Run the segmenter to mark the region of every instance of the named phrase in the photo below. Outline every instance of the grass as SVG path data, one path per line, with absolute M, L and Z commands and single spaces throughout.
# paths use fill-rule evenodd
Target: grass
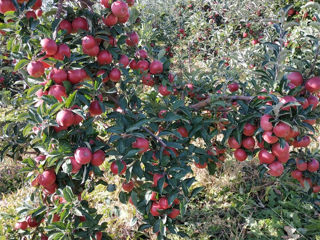
M 286 178 L 279 180 L 272 178 L 260 179 L 254 162 L 238 163 L 227 161 L 223 170 L 215 176 L 209 176 L 205 170 L 193 169 L 198 182 L 195 187 L 202 185 L 206 188 L 194 199 L 190 203 L 184 217 L 178 219 L 179 227 L 191 237 L 188 239 L 201 240 L 252 240 L 259 239 L 263 240 L 296 239 L 320 240 L 320 213 L 315 210 L 311 204 L 301 202 L 301 195 L 296 186 L 288 183 Z M 118 200 L 118 189 L 114 192 L 108 192 L 105 186 L 99 185 L 93 192 L 85 197 L 98 209 L 98 212 L 104 215 L 103 220 L 109 224 L 106 230 L 115 239 L 124 240 L 135 239 L 155 239 L 149 232 L 145 232 L 145 238 L 136 232 L 137 225 L 133 225 L 131 221 L 136 213 L 135 209 L 130 205 L 121 204 Z M 24 186 L 16 191 L 5 195 L 0 202 L 0 240 L 5 240 L 5 224 L 13 224 L 13 220 L 8 220 L 8 216 L 15 216 L 16 209 L 31 191 L 30 187 Z M 120 184 L 120 178 L 111 176 L 106 173 L 105 177 L 108 179 L 108 183 Z M 177 240 L 183 239 L 171 234 L 170 239 Z M 107 163 L 104 167 L 108 169 Z

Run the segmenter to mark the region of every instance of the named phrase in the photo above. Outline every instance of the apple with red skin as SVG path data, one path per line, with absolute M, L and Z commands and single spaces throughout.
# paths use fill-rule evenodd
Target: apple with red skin
M 163 71 L 163 66 L 162 62 L 158 61 L 159 60 L 154 60 L 150 65 L 150 73 L 153 74 L 161 74 Z
M 68 79 L 72 84 L 76 84 L 82 82 L 86 76 L 87 75 L 84 69 L 76 69 L 72 70 L 69 70 L 68 73 Z
M 111 10 L 114 15 L 118 17 L 125 17 L 128 13 L 128 7 L 127 3 L 126 3 L 122 1 L 118 0 L 118 1 L 113 2 L 111 6 Z
M 148 74 L 142 76 L 142 81 L 143 85 L 150 86 L 154 86 L 155 82 L 150 73 L 146 73 Z
M 75 113 L 74 114 L 74 121 L 73 125 L 75 125 L 75 126 L 80 124 L 83 120 L 83 117 Z M 79 106 L 77 105 L 73 105 L 75 106 L 71 107 L 71 109 L 79 109 Z
M 74 124 L 74 114 L 71 110 L 67 109 L 66 109 L 59 111 L 57 115 L 56 116 L 56 121 L 60 126 L 65 127 L 69 127 Z
M 168 215 L 169 218 L 174 219 L 178 216 L 180 215 L 180 210 L 178 209 L 173 208 L 172 210 Z
M 129 60 L 128 56 L 124 55 L 121 55 L 120 59 L 119 60 L 120 67 L 121 66 L 126 68 L 129 64 Z
M 101 0 L 101 4 L 106 8 L 111 8 L 110 0 Z
M 272 131 L 273 127 L 272 122 L 271 124 L 270 119 L 272 119 L 272 116 L 268 114 L 263 115 L 260 119 L 260 127 L 265 131 Z
M 319 103 L 319 101 L 318 97 L 311 95 L 307 98 L 308 104 L 313 106 L 312 109 L 313 110 L 315 110 L 317 107 Z
M 165 109 L 161 110 L 160 110 L 158 114 L 159 119 L 160 118 L 164 118 L 167 113 L 167 110 L 163 110 Z
M 96 233 L 96 239 L 94 240 L 101 240 L 102 238 L 102 232 L 100 231 Z
M 34 61 L 30 62 L 27 66 L 27 70 L 28 74 L 35 78 L 37 78 L 41 77 L 44 73 L 45 70 L 43 65 L 41 61 Z
M 80 30 L 88 31 L 89 30 L 89 26 L 87 20 L 85 18 L 81 17 L 79 17 L 75 18 L 72 22 L 72 31 L 76 33 L 77 32 Z
M 118 22 L 121 23 L 125 23 L 129 20 L 130 16 L 129 12 L 123 17 L 118 17 Z
M 44 12 L 40 9 L 37 9 L 36 12 L 37 17 L 41 17 L 43 13 Z
M 30 228 L 31 226 L 33 228 L 38 226 L 39 224 L 36 219 L 31 216 L 28 216 L 26 219 L 27 222 Z
M 307 182 L 310 188 L 311 186 L 312 188 L 313 183 L 312 185 L 312 180 L 309 178 L 303 178 L 299 181 L 301 186 L 304 187 L 305 187 L 305 182 Z
M 119 69 L 115 68 L 114 68 L 110 71 L 109 76 L 110 80 L 114 82 L 119 82 L 121 78 L 121 71 Z
M 26 13 L 26 17 L 27 19 L 34 18 L 32 19 L 37 19 L 37 16 L 35 12 L 33 11 L 27 11 Z
M 248 33 L 246 32 L 243 33 L 243 38 L 247 38 L 248 37 Z
M 320 90 L 320 77 L 316 76 L 312 78 L 308 79 L 305 85 L 306 90 L 312 93 L 317 92 Z
M 105 50 L 101 50 L 98 55 L 97 60 L 99 64 L 100 65 L 104 65 L 111 64 L 113 59 L 112 56 L 112 55 L 109 51 Z
M 197 168 L 202 169 L 206 168 L 207 166 L 207 162 L 204 162 L 203 164 L 195 162 L 196 163 L 194 163 Z
M 45 187 L 48 187 L 54 184 L 56 180 L 56 174 L 54 170 L 52 169 L 48 170 L 45 170 L 41 175 L 40 173 L 39 180 L 38 179 L 39 183 L 39 184 Z
M 41 160 L 42 161 L 46 159 L 46 156 L 44 155 L 40 155 L 36 157 L 35 156 L 35 160 L 38 164 Z
M 241 162 L 246 160 L 247 158 L 247 153 L 242 149 L 241 148 L 237 149 L 234 153 L 234 157 L 237 158 L 235 159 Z
M 145 152 L 147 152 L 149 149 L 149 141 L 147 139 L 143 138 L 136 138 L 135 142 L 132 143 L 132 148 L 135 148 L 140 149 L 139 153 L 142 154 Z
M 126 183 L 128 182 L 123 182 L 122 185 L 123 190 L 127 192 L 131 192 L 133 190 L 134 186 L 134 185 L 133 181 L 129 181 L 131 182 Z
M 99 53 L 100 49 L 98 45 L 95 45 L 93 48 L 89 49 L 83 49 L 83 52 L 88 55 L 92 57 L 96 57 Z
M 277 157 L 286 156 L 289 152 L 289 148 L 290 148 L 288 143 L 286 142 L 284 147 L 282 148 L 280 144 L 281 143 L 277 143 L 273 145 L 272 146 L 272 151 L 273 155 L 275 155 Z
M 149 62 L 146 60 L 141 60 L 137 62 L 137 69 L 138 69 L 140 74 L 141 74 L 148 71 L 149 69 Z
M 287 79 L 288 79 L 290 83 L 297 87 L 301 85 L 302 85 L 303 81 L 303 77 L 301 73 L 299 72 L 292 72 L 287 75 Z
M 171 94 L 171 91 L 168 90 L 167 86 L 161 85 L 158 87 L 159 93 L 163 96 L 167 96 Z
M 232 149 L 237 149 L 241 147 L 242 143 L 243 142 L 238 143 L 235 137 L 230 137 L 228 140 L 229 147 Z
M 28 223 L 25 221 L 21 221 L 23 222 L 17 222 L 15 225 L 15 229 L 17 230 L 21 229 L 22 230 L 26 230 L 28 227 Z
M 97 73 L 97 77 L 98 77 L 105 74 L 106 71 L 104 70 L 99 70 Z M 109 75 L 108 75 L 101 80 L 104 82 L 108 82 L 109 80 Z
M 70 157 L 72 167 L 72 171 L 70 172 L 75 173 L 79 172 L 82 167 L 82 164 L 79 164 L 75 159 L 75 157 L 71 156 L 73 157 Z
M 306 162 L 302 159 L 296 159 L 296 166 L 299 171 L 303 171 L 302 172 L 307 170 L 308 166 L 307 162 Z
M 129 37 L 126 39 L 126 43 L 127 45 L 132 47 L 138 44 L 139 42 L 139 37 L 137 33 L 136 32 L 132 32 L 127 35 Z
M 189 134 L 188 136 L 188 132 L 186 128 L 181 126 L 181 128 L 180 126 L 177 130 L 183 138 L 188 138 Z
M 64 19 L 64 21 L 63 19 L 59 25 L 58 30 L 64 30 L 69 34 L 71 34 L 73 29 L 72 26 L 72 25 L 69 21 Z
M 165 210 L 169 208 L 170 207 L 172 206 L 169 206 L 167 197 L 161 197 L 159 200 L 160 209 L 163 210 Z
M 253 137 L 248 137 L 244 138 L 242 142 L 242 146 L 246 149 L 250 150 L 254 149 L 255 145 L 255 141 Z
M 86 147 L 80 147 L 78 148 L 77 148 L 74 154 L 74 157 L 77 163 L 83 165 L 90 163 L 92 159 L 92 153 L 90 149 Z
M 48 55 L 55 55 L 58 49 L 58 47 L 55 41 L 51 39 L 47 38 L 43 39 L 40 42 L 42 48 L 47 54 Z
M 303 137 L 298 141 L 299 140 L 295 140 L 292 144 L 295 148 L 306 147 L 308 147 L 310 145 L 311 141 L 310 137 L 309 136 L 305 136 Z
M 259 43 L 259 40 L 258 39 L 254 39 L 250 42 L 254 45 L 255 45 Z
M 284 170 L 283 164 L 278 161 L 276 161 L 268 165 L 269 171 L 268 170 L 269 175 L 276 177 L 281 176 Z
M 41 8 L 42 4 L 42 0 L 36 0 L 36 1 L 32 7 L 33 10 L 37 10 L 37 9 Z
M 130 5 L 130 7 L 134 5 L 135 1 L 136 0 L 126 0 L 126 1 L 128 5 L 129 7 Z
M 307 166 L 308 171 L 314 173 L 312 172 L 317 172 L 319 169 L 319 161 L 317 161 L 317 160 L 313 158 L 309 163 L 308 161 L 308 168 Z
M 95 100 L 91 102 L 89 108 L 89 112 L 91 116 L 95 116 L 100 115 L 103 113 L 101 106 L 100 107 L 100 102 L 97 100 Z
M 290 153 L 289 152 L 285 154 L 278 157 L 277 157 L 279 162 L 283 163 L 283 164 L 287 163 L 290 158 Z
M 279 122 L 273 129 L 273 133 L 278 137 L 285 138 L 288 136 L 291 131 L 291 127 L 287 124 L 283 122 Z
M 230 83 L 232 84 L 228 84 L 228 88 L 230 92 L 235 92 L 239 90 L 239 84 L 237 83 Z
M 92 156 L 91 164 L 94 166 L 98 166 L 102 165 L 105 159 L 105 155 L 104 151 L 100 150 L 98 150 L 94 152 Z
M 102 19 L 105 25 L 109 27 L 111 27 L 117 24 L 118 20 L 118 17 L 116 16 L 112 13 L 110 13 L 107 17 Z
M 260 151 L 258 157 L 260 161 L 260 164 L 270 164 L 275 161 L 275 156 L 271 153 L 264 149 L 260 149 L 262 150 Z
M 113 161 L 110 167 L 111 172 L 116 175 L 120 175 L 124 174 L 127 168 L 127 167 L 126 163 L 122 160 L 120 163 L 122 164 L 123 168 L 121 172 L 119 174 L 119 169 L 116 161 Z
M 45 194 L 49 194 L 50 195 L 55 193 L 58 187 L 56 183 L 53 184 L 49 186 L 44 186 L 45 189 L 44 190 Z
M 60 44 L 58 47 L 58 49 L 56 53 L 53 57 L 56 59 L 63 61 L 65 57 L 70 58 L 71 56 L 71 51 L 68 45 L 66 44 Z
M 272 131 L 265 131 L 262 136 L 263 140 L 268 143 L 270 144 L 274 144 L 274 143 L 278 142 L 279 138 L 278 140 L 278 137 L 274 136 Z
M 153 176 L 153 186 L 156 187 L 158 186 L 158 181 L 162 178 L 164 178 L 164 175 L 163 174 L 155 173 Z M 164 188 L 168 186 L 168 185 L 165 181 L 164 184 Z
M 245 136 L 253 136 L 256 130 L 256 126 L 250 123 L 246 123 L 244 126 L 243 133 Z
M 134 59 L 130 61 L 129 66 L 132 70 L 137 70 L 138 68 L 137 63 Z
M 291 172 L 291 177 L 299 181 L 303 178 L 303 173 L 302 172 L 298 170 L 295 170 Z
M 297 99 L 295 97 L 291 96 L 284 96 L 284 97 L 280 99 L 280 102 L 284 104 L 285 106 L 285 104 L 293 102 L 297 102 Z M 291 107 L 289 106 L 287 107 L 282 107 L 282 110 L 287 111 L 289 111 Z M 296 108 L 296 106 L 291 106 L 294 108 Z
M 144 59 L 148 58 L 148 53 L 143 49 L 138 50 L 135 54 L 135 58 L 136 57 L 143 60 Z
M 153 215 L 155 217 L 162 215 L 157 211 L 160 210 L 160 204 L 157 202 L 153 202 L 150 210 L 151 215 Z
M 4 14 L 9 11 L 15 11 L 16 9 L 12 1 L 10 0 L 3 0 L 1 1 L 0 2 L 0 13 Z
M 82 48 L 85 49 L 90 49 L 96 46 L 97 44 L 97 43 L 94 37 L 90 35 L 88 35 L 82 38 Z
M 55 83 L 60 84 L 64 81 L 66 81 L 68 79 L 68 75 L 66 71 L 62 69 L 55 69 L 55 68 L 51 71 L 50 76 L 51 74 L 51 78 Z

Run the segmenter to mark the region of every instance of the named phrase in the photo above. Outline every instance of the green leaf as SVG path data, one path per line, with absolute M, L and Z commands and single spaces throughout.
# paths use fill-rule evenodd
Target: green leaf
M 24 59 L 20 60 L 16 65 L 15 64 L 14 71 L 17 71 L 27 65 L 30 61 L 26 59 Z
M 66 201 L 68 202 L 72 202 L 74 198 L 74 195 L 70 186 L 68 186 L 64 188 L 63 191 L 63 195 Z

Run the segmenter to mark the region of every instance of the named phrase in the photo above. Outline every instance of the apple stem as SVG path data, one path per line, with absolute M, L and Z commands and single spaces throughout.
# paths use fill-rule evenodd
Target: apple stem
M 147 132 L 160 143 L 162 147 L 166 148 L 167 146 L 159 137 L 153 134 L 150 130 L 145 127 L 143 127 L 141 128 Z

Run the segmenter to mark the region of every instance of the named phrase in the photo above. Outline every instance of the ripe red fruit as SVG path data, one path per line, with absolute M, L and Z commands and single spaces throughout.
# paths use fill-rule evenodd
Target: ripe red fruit
M 291 172 L 291 174 L 292 178 L 293 178 L 299 181 L 303 178 L 303 173 L 302 172 L 298 170 L 295 170 Z
M 97 73 L 97 75 L 98 77 L 105 74 L 106 71 L 104 70 L 99 70 Z M 109 76 L 108 75 L 101 80 L 104 82 L 110 81 L 109 80 Z
M 44 190 L 45 194 L 49 194 L 50 195 L 55 193 L 57 189 L 57 187 L 58 187 L 56 183 L 53 184 L 49 186 L 44 186 L 45 189 Z
M 85 18 L 81 17 L 79 17 L 75 18 L 72 22 L 72 26 L 73 32 L 78 32 L 80 30 L 88 31 L 89 30 L 89 26 L 87 20 Z
M 268 165 L 269 171 L 268 170 L 269 175 L 276 177 L 281 176 L 284 170 L 283 164 L 278 161 L 276 161 Z
M 128 34 L 128 38 L 126 40 L 126 44 L 129 46 L 134 46 L 138 44 L 139 42 L 139 37 L 137 33 L 135 32 L 130 33 Z
M 150 73 L 146 73 L 148 74 L 142 76 L 142 83 L 147 86 L 154 86 L 155 82 Z
M 117 24 L 118 20 L 118 17 L 111 13 L 107 16 L 108 17 L 102 19 L 105 25 L 109 26 L 110 27 L 111 27 Z
M 275 143 L 279 140 L 278 137 L 274 136 L 272 131 L 265 131 L 262 136 L 263 140 L 268 143 L 270 144 L 274 144 Z
M 144 59 L 148 58 L 148 53 L 143 49 L 138 50 L 135 54 L 135 58 L 136 57 L 140 59 Z
M 41 17 L 43 13 L 44 12 L 40 9 L 37 9 L 36 12 L 37 17 Z
M 114 82 L 119 82 L 121 78 L 121 73 L 119 69 L 115 68 L 114 68 L 110 71 L 109 76 L 110 80 Z
M 138 68 L 137 63 L 134 59 L 130 61 L 129 66 L 132 70 L 137 70 Z
M 241 148 L 237 149 L 234 153 L 234 157 L 237 158 L 235 159 L 241 162 L 246 160 L 247 158 L 247 153 L 242 149 Z
M 256 129 L 256 126 L 249 123 L 246 123 L 243 130 L 243 134 L 246 136 L 253 136 Z
M 68 79 L 68 75 L 66 71 L 62 69 L 53 69 L 50 74 L 51 78 L 55 83 L 60 84 L 64 81 L 66 81 Z
M 69 70 L 68 73 L 68 79 L 72 84 L 76 84 L 82 82 L 86 76 L 87 75 L 85 71 L 86 70 L 80 69 L 77 69 L 73 70 Z
M 312 187 L 312 180 L 309 178 L 303 178 L 299 181 L 301 186 L 304 187 L 305 187 L 306 182 L 309 186 L 310 187 Z
M 242 144 L 243 147 L 249 150 L 252 150 L 255 146 L 255 141 L 253 137 L 245 137 L 247 138 L 243 139 Z
M 282 103 L 285 104 L 292 102 L 297 102 L 296 98 L 292 96 L 286 96 L 280 99 L 281 104 Z M 286 107 L 282 107 L 282 110 L 287 111 L 289 111 L 291 107 L 290 106 Z M 294 108 L 296 108 L 296 106 L 291 106 Z
M 163 209 L 164 210 L 169 208 L 168 199 L 165 197 L 161 197 L 159 200 L 160 209 Z
M 60 24 L 59 23 L 59 28 L 57 29 L 62 30 L 64 30 L 69 34 L 73 33 L 72 32 L 72 24 L 67 20 L 62 20 Z
M 17 230 L 21 229 L 22 230 L 26 230 L 28 227 L 28 223 L 25 221 L 21 221 L 23 222 L 17 222 L 15 225 L 15 229 Z
M 111 64 L 112 62 L 112 55 L 109 51 L 105 50 L 101 50 L 98 55 L 98 56 L 97 60 L 100 65 L 104 65 Z
M 94 152 L 92 156 L 91 164 L 94 166 L 99 166 L 103 163 L 105 159 L 105 155 L 104 151 L 100 150 L 98 150 Z
M 150 65 L 150 73 L 153 74 L 159 74 L 163 72 L 163 66 L 162 62 L 158 61 L 159 60 L 154 60 Z
M 303 159 L 296 159 L 296 166 L 298 170 L 302 171 L 306 171 L 308 167 L 307 161 L 306 163 Z
M 309 163 L 308 161 L 308 166 L 307 168 L 309 172 L 317 172 L 319 169 L 319 161 L 317 161 L 317 160 L 313 158 Z
M 135 148 L 140 149 L 139 153 L 141 154 L 148 151 L 149 149 L 149 141 L 144 138 L 136 138 L 136 141 L 132 143 L 132 148 Z
M 36 0 L 36 1 L 32 7 L 33 10 L 37 10 L 37 9 L 41 8 L 42 4 L 42 0 Z
M 120 66 L 127 67 L 129 64 L 129 60 L 128 56 L 124 55 L 121 55 L 120 60 L 119 58 L 119 62 Z
M 273 145 L 272 148 L 272 153 L 277 157 L 286 156 L 289 152 L 289 148 L 290 148 L 287 142 L 286 144 L 285 142 L 285 146 L 282 148 L 281 149 L 280 143 L 277 143 Z
M 36 219 L 31 216 L 28 216 L 26 220 L 30 228 L 31 227 L 37 227 L 39 224 Z
M 44 155 L 40 155 L 36 157 L 35 160 L 38 164 L 41 160 L 42 161 L 46 159 L 46 156 Z
M 56 117 L 56 120 L 59 125 L 63 127 L 68 127 L 72 125 L 73 125 L 74 121 L 74 113 L 70 110 L 67 109 L 59 111 Z
M 155 217 L 162 215 L 157 211 L 160 209 L 160 206 L 158 202 L 153 202 L 150 210 L 151 215 L 153 215 Z
M 235 137 L 230 137 L 228 140 L 229 147 L 232 149 L 237 149 L 241 147 L 242 142 L 238 143 Z
M 228 84 L 228 88 L 230 92 L 236 92 L 239 88 L 239 84 L 237 83 L 230 83 L 232 84 Z
M 48 187 L 54 184 L 56 180 L 56 174 L 54 170 L 52 169 L 48 170 L 46 170 L 40 175 L 38 180 L 40 185 L 41 185 L 47 188 Z
M 51 39 L 47 38 L 43 39 L 42 39 L 40 43 L 42 47 L 42 48 L 47 54 L 48 55 L 52 55 L 56 54 L 56 53 L 58 49 L 58 47 L 55 41 Z
M 318 97 L 311 95 L 310 95 L 307 100 L 308 100 L 309 105 L 313 105 L 312 110 L 315 110 L 319 103 L 319 101 Z
M 74 114 L 74 121 L 73 125 L 77 125 L 81 123 L 83 121 L 83 117 L 75 113 Z M 71 109 L 79 109 L 79 106 L 77 105 L 73 105 L 75 106 L 71 107 Z
M 260 127 L 265 131 L 271 131 L 273 129 L 272 122 L 271 124 L 270 119 L 273 117 L 270 115 L 267 114 L 263 115 L 260 119 Z
M 26 17 L 27 19 L 34 18 L 32 19 L 37 19 L 37 16 L 35 12 L 33 11 L 27 11 L 26 13 Z
M 177 130 L 183 138 L 188 138 L 188 132 L 186 128 L 184 127 L 179 127 Z
M 160 110 L 158 114 L 159 119 L 160 118 L 164 118 L 167 112 L 167 110 Z
M 125 17 L 128 13 L 128 7 L 127 3 L 118 0 L 118 1 L 113 2 L 111 6 L 111 10 L 114 15 L 118 17 Z
M 66 91 L 64 86 L 60 85 L 53 85 L 49 88 L 48 95 L 52 95 L 53 96 L 60 102 L 62 102 L 62 97 L 67 97 Z
M 302 137 L 299 141 L 295 140 L 292 144 L 293 146 L 297 148 L 300 147 L 308 147 L 311 142 L 311 140 L 309 136 L 306 136 Z
M 259 41 L 260 40 L 254 39 L 250 42 L 254 45 L 255 45 L 259 43 Z
M 1 0 L 0 3 L 0 13 L 4 14 L 9 11 L 15 11 L 16 9 L 12 1 L 10 0 Z
M 75 157 L 70 157 L 72 167 L 72 171 L 70 172 L 75 173 L 79 172 L 82 167 L 82 164 L 79 164 L 75 159 Z
M 248 33 L 244 32 L 243 34 L 243 38 L 244 38 L 248 37 Z
M 291 72 L 291 73 L 287 75 L 287 79 L 288 79 L 290 83 L 297 87 L 298 86 L 302 85 L 303 81 L 303 77 L 301 73 L 299 72 Z
M 102 238 L 102 232 L 100 231 L 96 233 L 96 239 L 94 240 L 101 240 Z
M 122 185 L 123 190 L 127 192 L 131 192 L 133 190 L 134 186 L 134 185 L 133 181 L 129 181 L 131 182 L 126 183 L 128 182 L 123 182 Z
M 135 0 L 126 0 L 126 1 L 128 5 L 129 7 L 130 5 L 130 7 L 134 5 Z
M 98 55 L 100 50 L 99 46 L 97 45 L 96 44 L 93 48 L 87 49 L 83 49 L 83 52 L 88 55 L 92 57 L 94 57 Z
M 278 137 L 286 138 L 289 134 L 291 130 L 291 127 L 285 123 L 283 122 L 279 122 L 273 129 L 273 133 Z
M 153 187 L 157 187 L 158 185 L 158 181 L 162 178 L 164 178 L 164 175 L 162 174 L 157 173 L 153 175 Z M 164 188 L 168 186 L 168 185 L 165 181 L 164 184 Z
M 258 158 L 259 156 L 260 164 L 270 164 L 275 161 L 275 156 L 271 153 L 264 149 L 262 149 L 259 153 Z
M 110 0 L 101 0 L 101 4 L 106 8 L 111 8 Z
M 197 168 L 202 169 L 203 169 L 207 167 L 207 162 L 203 163 L 203 164 L 195 162 L 196 163 L 194 163 Z
M 120 175 L 124 174 L 127 168 L 127 167 L 126 163 L 122 160 L 123 161 L 119 162 L 123 167 L 123 168 L 119 174 L 119 170 L 121 169 L 119 169 L 116 161 L 112 162 L 111 166 L 110 167 L 112 173 L 116 175 L 118 174 Z
M 313 193 L 319 193 L 320 191 L 320 185 L 317 185 L 313 186 Z
M 33 61 L 28 64 L 27 69 L 28 74 L 35 78 L 39 78 L 40 77 L 44 74 L 44 70 L 45 70 L 43 65 L 42 62 L 38 61 Z
M 90 103 L 89 111 L 91 116 L 94 116 L 101 115 L 103 111 L 102 110 L 102 109 L 98 100 L 96 100 Z
M 77 163 L 83 165 L 90 163 L 92 159 L 92 153 L 90 149 L 86 147 L 80 147 L 78 148 L 77 148 L 74 154 L 74 157 Z
M 143 73 L 148 71 L 149 69 L 149 62 L 145 60 L 141 60 L 139 61 L 138 61 L 137 65 L 137 69 L 139 69 L 139 73 Z
M 316 77 L 318 76 L 314 77 L 308 80 L 307 81 L 305 85 L 306 90 L 312 93 L 314 92 L 318 92 L 320 89 L 320 77 Z
M 290 153 L 289 152 L 285 154 L 278 157 L 278 161 L 279 161 L 284 164 L 287 163 L 290 158 Z
M 94 37 L 89 35 L 82 38 L 82 45 L 83 49 L 90 49 L 96 46 L 97 44 L 97 43 Z
M 173 208 L 172 210 L 168 215 L 169 218 L 174 219 L 178 216 L 180 215 L 180 210 L 178 209 Z
M 160 85 L 158 88 L 159 92 L 162 96 L 167 96 L 171 94 L 171 90 L 170 92 L 167 88 L 167 86 Z
M 58 49 L 56 53 L 53 57 L 56 59 L 60 60 L 64 60 L 65 56 L 66 57 L 70 58 L 71 56 L 71 52 L 69 46 L 66 44 L 60 44 L 58 47 Z

